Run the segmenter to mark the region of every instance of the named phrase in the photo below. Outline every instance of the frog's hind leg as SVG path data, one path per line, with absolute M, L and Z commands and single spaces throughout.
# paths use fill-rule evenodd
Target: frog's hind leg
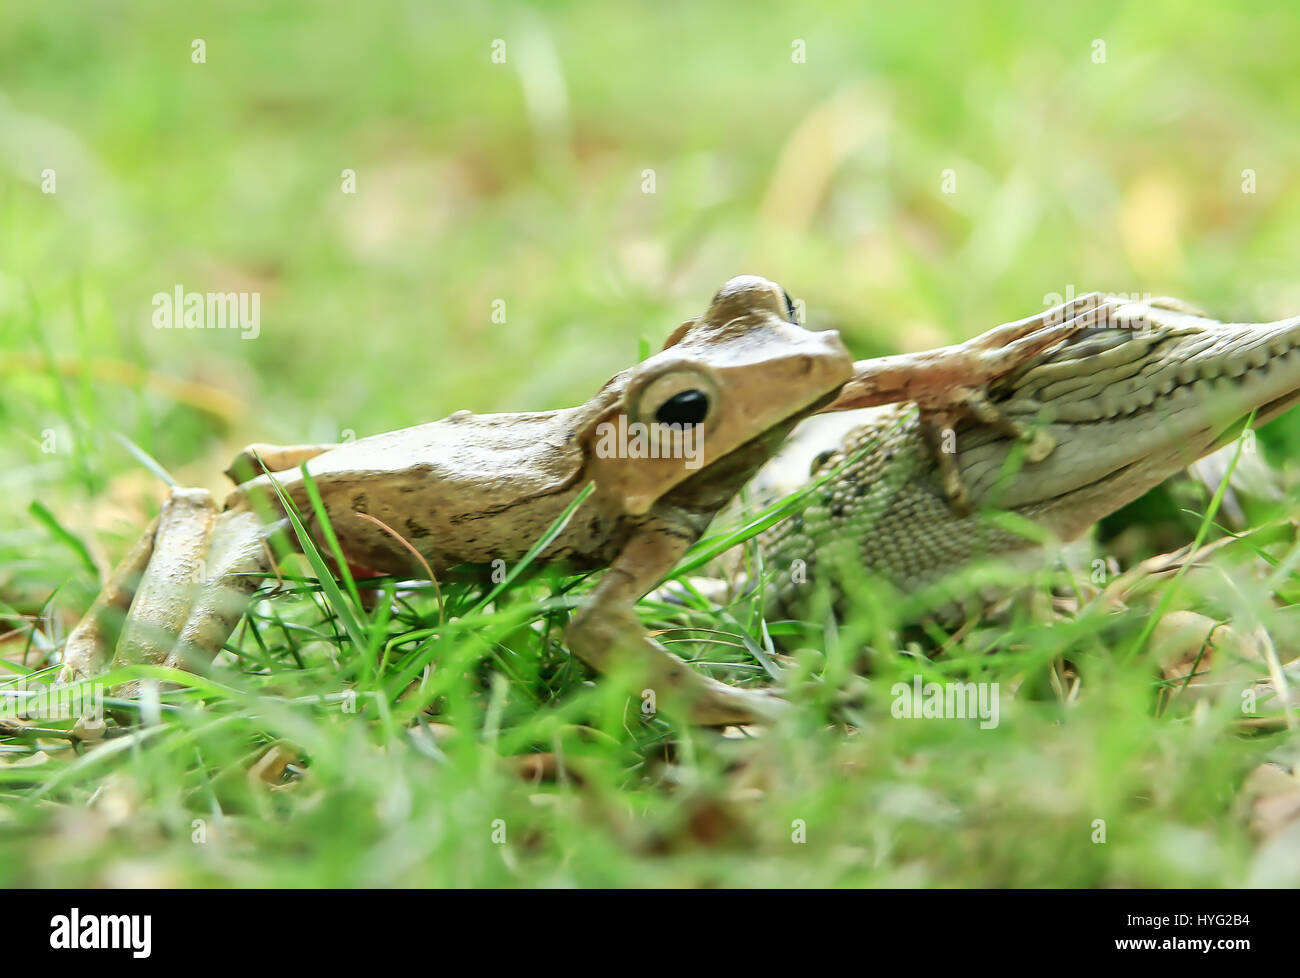
M 255 575 L 269 569 L 262 522 L 250 511 L 240 507 L 219 514 L 205 490 L 174 489 L 162 508 L 146 547 L 138 544 L 123 580 L 139 576 L 113 656 L 115 665 L 146 663 L 195 670 L 208 664 L 237 624 L 259 580 Z M 111 630 L 103 625 L 108 613 L 96 615 L 95 608 L 69 638 L 64 672 L 68 679 L 93 674 L 111 648 Z M 110 586 L 118 592 L 111 606 L 120 610 L 128 583 L 118 582 L 116 571 Z M 126 696 L 137 692 L 138 683 L 130 683 L 123 691 Z
M 150 663 L 190 671 L 202 671 L 211 663 L 239 622 L 252 595 L 271 566 L 261 521 L 250 510 L 238 508 L 215 515 L 208 525 L 202 552 L 194 562 L 169 568 L 159 577 L 155 603 L 144 605 L 144 590 L 137 596 L 115 657 L 115 664 Z M 138 683 L 129 683 L 122 692 L 129 697 L 138 691 Z M 152 581 L 152 563 L 145 583 Z
M 87 679 L 99 672 L 116 645 L 118 636 L 154 550 L 154 540 L 163 514 L 159 514 L 151 523 L 106 580 L 99 594 L 79 623 L 69 635 L 64 645 L 62 665 L 58 681 L 64 683 Z M 169 499 L 163 507 L 164 514 L 170 504 Z

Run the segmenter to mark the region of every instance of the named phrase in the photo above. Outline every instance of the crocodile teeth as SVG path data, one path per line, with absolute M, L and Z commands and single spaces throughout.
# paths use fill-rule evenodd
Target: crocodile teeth
M 1248 367 L 1245 357 L 1239 355 L 1226 362 L 1224 372 L 1228 377 L 1238 377 L 1242 375 L 1247 371 Z
M 1004 403 L 1002 407 L 1003 412 L 1009 414 L 1035 414 L 1042 408 L 1042 402 L 1031 396 L 1018 396 Z
M 1268 347 L 1261 345 L 1246 351 L 1245 356 L 1246 362 L 1250 368 L 1255 369 L 1265 366 L 1268 362 L 1270 358 Z

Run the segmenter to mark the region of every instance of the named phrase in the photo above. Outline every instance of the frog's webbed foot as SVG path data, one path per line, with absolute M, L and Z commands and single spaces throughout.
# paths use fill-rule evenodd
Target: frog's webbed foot
M 210 663 L 240 619 L 258 580 L 247 575 L 265 572 L 269 568 L 262 524 L 250 510 L 238 508 L 218 513 L 208 492 L 198 489 L 173 489 L 153 524 L 111 576 L 97 600 L 66 641 L 61 682 L 94 676 L 111 657 L 115 665 L 147 663 L 194 670 Z M 135 693 L 134 684 L 128 684 L 125 695 Z
M 789 706 L 786 702 L 768 691 L 738 688 L 702 675 L 646 634 L 635 614 L 630 607 L 607 608 L 593 605 L 577 613 L 566 634 L 566 641 L 573 653 L 602 674 L 617 672 L 620 666 L 638 668 L 634 687 L 642 697 L 641 709 L 645 709 L 646 693 L 652 693 L 654 707 L 701 725 L 725 725 L 775 719 Z
M 923 416 L 920 423 L 920 431 L 938 470 L 942 489 L 952 509 L 960 515 L 968 515 L 970 511 L 969 496 L 956 461 L 955 451 L 948 450 L 945 444 L 947 432 L 953 430 L 941 422 Z
M 1025 423 L 1006 414 L 978 388 L 961 391 L 961 400 L 955 400 L 951 408 L 921 414 L 921 432 L 939 471 L 942 487 L 951 507 L 960 515 L 968 515 L 971 510 L 969 498 L 957 464 L 955 426 L 964 417 L 972 418 L 1001 432 L 1024 445 L 1024 458 L 1031 463 L 1045 460 L 1054 449 L 1056 442 L 1050 432 Z
M 664 529 L 650 529 L 631 540 L 572 619 L 565 637 L 571 652 L 604 675 L 627 667 L 635 676 L 637 693 L 653 692 L 655 707 L 702 725 L 719 725 L 776 719 L 789 705 L 771 692 L 734 687 L 698 673 L 646 633 L 635 613 L 635 600 L 673 566 L 690 542 Z
M 835 401 L 822 411 L 839 411 L 906 401 L 918 403 L 923 432 L 930 445 L 950 504 L 960 513 L 969 512 L 969 500 L 956 463 L 955 425 L 966 418 L 992 427 L 1025 444 L 1027 461 L 1043 461 L 1056 446 L 1050 434 L 1009 415 L 988 395 L 992 384 L 1080 330 L 1108 322 L 1116 306 L 1115 301 L 1094 292 L 1019 321 L 1000 325 L 962 344 L 916 353 L 884 357 L 856 362 L 854 376 L 844 385 Z

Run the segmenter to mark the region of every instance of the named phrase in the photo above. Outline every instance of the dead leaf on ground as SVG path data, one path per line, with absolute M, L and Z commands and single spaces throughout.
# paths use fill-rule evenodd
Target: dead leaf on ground
M 1300 826 L 1300 778 L 1295 770 L 1275 762 L 1267 762 L 1256 767 L 1246 778 L 1238 794 L 1237 803 L 1238 812 L 1257 841 L 1266 842 L 1292 826 Z

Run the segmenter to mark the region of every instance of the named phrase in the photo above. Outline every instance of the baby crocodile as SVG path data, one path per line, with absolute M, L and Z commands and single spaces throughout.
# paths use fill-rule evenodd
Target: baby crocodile
M 1259 425 L 1300 402 L 1300 317 L 1262 324 L 1218 322 L 1175 300 L 1158 299 L 1141 302 L 1112 301 L 1112 315 L 1100 325 L 1085 329 L 992 384 L 987 395 L 1001 413 L 1050 433 L 1055 449 L 1036 461 L 1001 427 L 968 420 L 956 426 L 953 458 L 975 511 L 964 516 L 952 504 L 928 434 L 914 411 L 903 405 L 877 411 L 814 461 L 814 477 L 850 462 L 815 491 L 803 512 L 770 528 L 759 539 L 775 610 L 797 617 L 802 601 L 822 583 L 839 602 L 846 575 L 868 572 L 885 577 L 905 593 L 934 582 L 982 557 L 1009 556 L 1037 547 L 1035 540 L 987 517 L 990 510 L 1008 510 L 1061 541 L 1073 540 L 1102 518 L 1235 437 L 1252 410 Z

